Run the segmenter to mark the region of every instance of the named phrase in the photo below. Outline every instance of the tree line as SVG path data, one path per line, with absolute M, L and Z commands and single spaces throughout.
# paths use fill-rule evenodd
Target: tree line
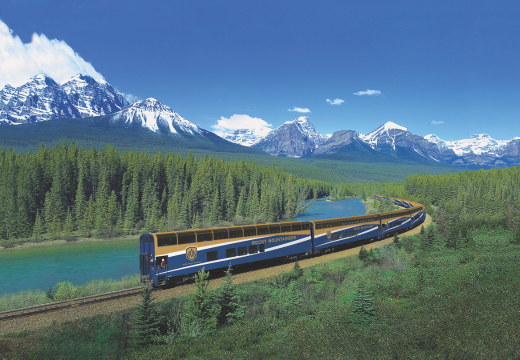
M 468 241 L 468 231 L 472 228 L 484 226 L 511 228 L 515 231 L 515 238 L 520 244 L 520 165 L 509 168 L 458 172 L 460 173 L 435 175 L 415 174 L 408 177 L 404 183 L 376 183 L 342 184 L 335 186 L 331 191 L 331 196 L 336 198 L 365 197 L 376 193 L 416 201 L 425 205 L 427 213 L 431 215 L 439 226 L 439 232 L 448 236 L 451 242 L 447 245 L 456 248 L 456 241 Z
M 0 209 L 0 239 L 72 235 L 104 237 L 139 231 L 167 231 L 244 223 L 273 222 L 295 216 L 303 207 L 305 200 L 327 195 L 332 185 L 325 182 L 299 179 L 274 167 L 265 167 L 243 161 L 228 162 L 212 157 L 195 158 L 191 152 L 186 158 L 172 153 L 149 155 L 145 153 L 126 152 L 120 153 L 111 145 L 102 150 L 80 148 L 73 142 L 62 141 L 59 145 L 47 148 L 42 144 L 36 153 L 17 153 L 10 149 L 0 149 L 0 201 L 3 205 Z

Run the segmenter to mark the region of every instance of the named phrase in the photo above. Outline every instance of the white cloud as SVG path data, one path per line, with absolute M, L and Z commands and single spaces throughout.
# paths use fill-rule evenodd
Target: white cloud
M 272 125 L 263 120 L 259 118 L 255 118 L 245 114 L 235 114 L 228 118 L 222 117 L 218 120 L 217 124 L 211 126 L 217 134 L 232 130 L 245 129 L 254 129 L 255 136 L 256 135 L 266 136 L 268 132 L 272 130 Z
M 332 101 L 330 99 L 326 99 L 326 102 L 332 105 L 339 105 L 343 103 L 344 101 L 344 100 L 337 98 Z
M 303 108 L 295 107 L 292 109 L 288 109 L 288 111 L 298 112 L 303 113 L 308 113 L 312 112 L 307 108 Z
M 59 83 L 63 83 L 78 73 L 91 76 L 95 79 L 104 79 L 102 75 L 95 70 L 93 66 L 82 58 L 68 45 L 63 41 L 55 39 L 50 40 L 43 34 L 38 35 L 34 32 L 30 43 L 24 44 L 18 36 L 14 36 L 12 30 L 9 29 L 7 25 L 0 20 L 0 90 L 7 84 L 17 87 L 23 85 L 32 77 L 40 73 L 45 73 Z
M 367 89 L 366 91 L 359 91 L 355 93 L 353 93 L 354 95 L 363 96 L 363 95 L 374 96 L 381 95 L 381 91 L 377 90 L 371 90 Z
M 119 93 L 124 96 L 126 100 L 130 103 L 134 103 L 134 102 L 142 100 L 141 98 L 135 95 L 129 93 L 125 93 L 118 90 Z
M 445 122 L 441 121 L 432 121 L 431 124 L 436 125 L 442 124 Z

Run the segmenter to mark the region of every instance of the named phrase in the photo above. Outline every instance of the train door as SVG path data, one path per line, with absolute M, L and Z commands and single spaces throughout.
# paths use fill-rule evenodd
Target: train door
M 140 267 L 141 277 L 149 277 L 151 274 L 151 269 L 153 269 L 154 263 L 153 265 L 154 249 L 153 242 L 153 238 L 150 234 L 145 234 L 140 236 Z

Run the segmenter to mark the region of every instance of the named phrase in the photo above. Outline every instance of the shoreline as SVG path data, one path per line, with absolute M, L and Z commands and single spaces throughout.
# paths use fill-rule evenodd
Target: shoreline
M 0 253 L 4 252 L 15 251 L 40 248 L 52 246 L 61 246 L 73 244 L 77 243 L 100 242 L 114 242 L 134 240 L 137 242 L 139 238 L 139 235 L 130 235 L 125 237 L 110 238 L 106 239 L 100 238 L 80 238 L 77 240 L 71 241 L 67 241 L 62 239 L 54 240 L 44 240 L 40 242 L 32 242 L 29 240 L 25 242 L 14 244 L 14 247 L 4 248 L 0 248 Z

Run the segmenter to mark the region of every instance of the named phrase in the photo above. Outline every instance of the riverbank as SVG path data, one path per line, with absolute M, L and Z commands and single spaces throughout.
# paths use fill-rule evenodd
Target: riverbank
M 133 240 L 138 241 L 140 235 L 128 235 L 119 237 L 111 238 L 98 238 L 94 237 L 86 238 L 74 238 L 74 240 L 57 239 L 55 240 L 41 240 L 27 239 L 15 240 L 9 243 L 8 247 L 0 247 L 0 252 L 23 250 L 39 248 L 45 248 L 53 246 L 61 246 L 79 243 L 102 242 L 113 242 Z M 0 245 L 0 246 L 4 246 L 4 244 Z

